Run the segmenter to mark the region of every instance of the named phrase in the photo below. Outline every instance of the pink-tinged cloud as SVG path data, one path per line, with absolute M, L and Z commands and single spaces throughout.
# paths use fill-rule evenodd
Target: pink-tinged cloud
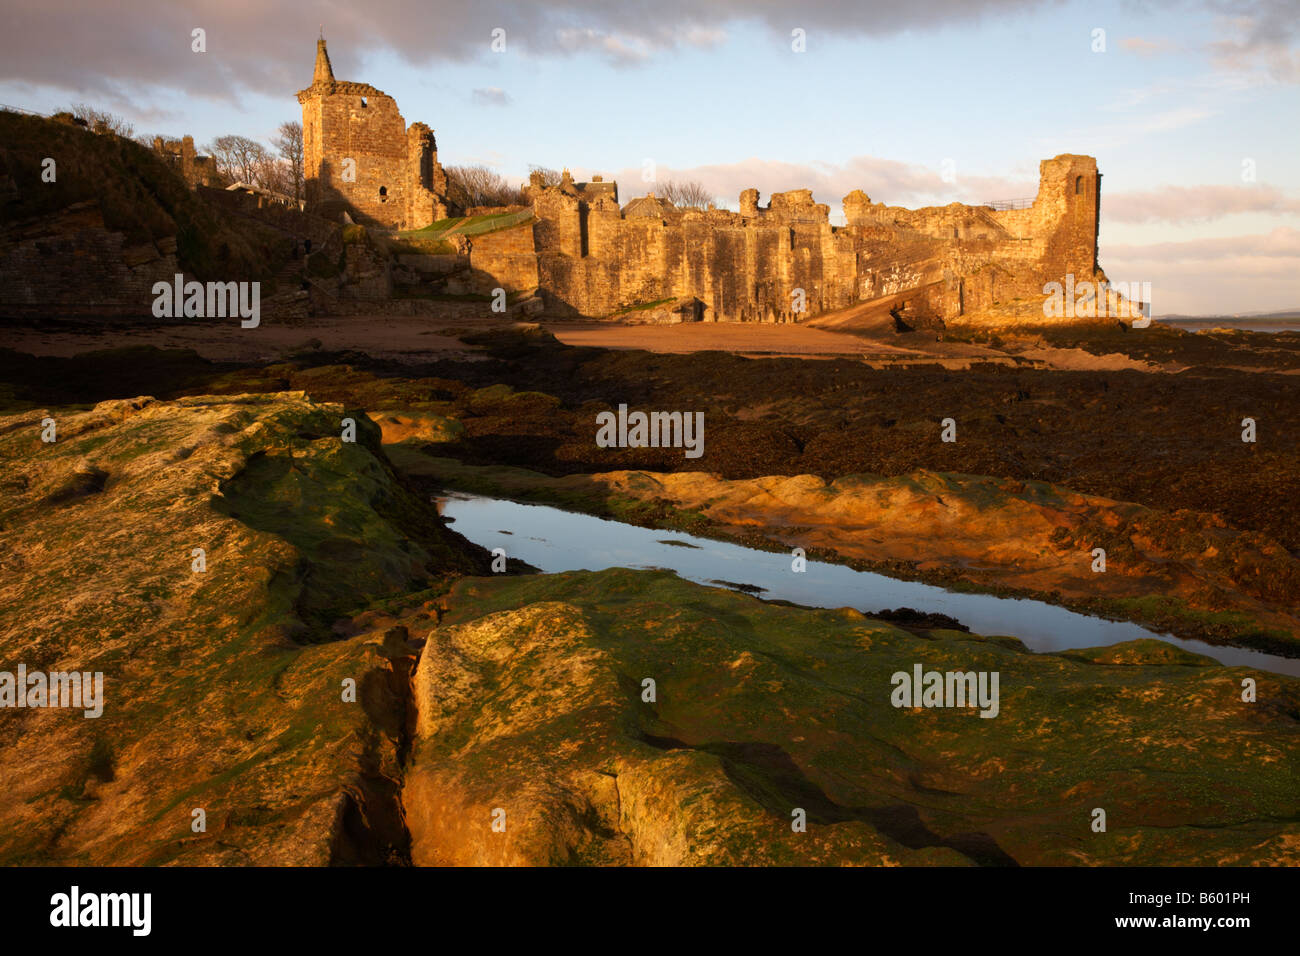
M 1120 45 L 1122 49 L 1135 53 L 1141 56 L 1153 56 L 1174 51 L 1178 46 L 1171 40 L 1163 37 L 1150 40 L 1140 37 L 1133 36 L 1121 38 Z
M 1276 260 L 1300 260 L 1300 229 L 1279 227 L 1267 233 L 1147 244 L 1117 244 L 1104 246 L 1108 255 L 1122 257 L 1129 261 L 1168 262 L 1184 261 L 1201 263 L 1219 261 L 1231 257 L 1248 257 L 1262 262 Z M 1300 271 L 1295 271 L 1292 276 L 1300 284 Z
M 1300 199 L 1291 198 L 1276 187 L 1259 184 L 1235 185 L 1168 186 L 1153 190 L 1109 193 L 1103 190 L 1102 213 L 1104 221 L 1128 223 L 1157 222 L 1181 223 L 1212 220 L 1239 213 L 1267 213 L 1281 215 L 1300 215 Z
M 760 203 L 767 203 L 772 192 L 811 188 L 816 201 L 828 204 L 834 213 L 839 211 L 842 198 L 855 189 L 863 189 L 873 201 L 899 206 L 915 207 L 961 202 L 979 203 L 999 199 L 1034 197 L 1037 181 L 1002 177 L 965 175 L 959 167 L 953 171 L 952 182 L 945 181 L 945 171 L 941 166 L 928 167 L 868 156 L 857 156 L 842 164 L 804 164 L 752 158 L 733 163 L 683 167 L 655 166 L 655 181 L 645 181 L 641 167 L 618 170 L 573 169 L 577 177 L 598 173 L 617 180 L 621 202 L 654 191 L 656 184 L 671 180 L 700 182 L 717 198 L 719 205 L 736 209 L 741 191 L 752 187 L 760 191 Z
M 1099 251 L 1101 263 L 1112 281 L 1150 282 L 1153 314 L 1227 314 L 1300 308 L 1300 230 L 1280 226 L 1268 233 L 1142 245 L 1130 244 L 1103 245 Z
M 1047 6 L 1053 0 L 911 0 L 907 3 L 865 4 L 858 0 L 803 0 L 795 6 L 784 0 L 659 0 L 648 6 L 644 0 L 473 0 L 368 0 L 363 4 L 328 0 L 306 11 L 301 3 L 216 0 L 132 0 L 128 3 L 90 3 L 85 0 L 5 0 L 0 19 L 0 81 L 49 86 L 117 105 L 139 90 L 155 87 L 180 88 L 213 98 L 232 99 L 247 90 L 281 96 L 308 83 L 318 22 L 329 39 L 347 39 L 332 50 L 339 79 L 360 79 L 352 69 L 366 55 L 388 51 L 413 64 L 490 57 L 494 30 L 504 30 L 507 48 L 536 56 L 597 55 L 617 65 L 643 64 L 664 51 L 718 45 L 732 24 L 758 23 L 786 43 L 794 26 L 806 29 L 811 44 L 819 36 L 893 36 L 905 31 L 927 31 Z M 191 30 L 207 30 L 207 53 L 191 52 Z

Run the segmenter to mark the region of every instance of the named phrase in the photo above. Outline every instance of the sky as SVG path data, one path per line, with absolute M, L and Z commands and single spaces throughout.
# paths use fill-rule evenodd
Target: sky
M 1232 314 L 1300 308 L 1300 0 L 909 0 L 905 3 L 858 0 L 467 0 L 276 2 L 216 0 L 5 0 L 0 13 L 0 103 L 46 113 L 80 101 L 123 115 L 143 134 L 192 135 L 200 146 L 227 132 L 269 141 L 281 121 L 302 118 L 294 93 L 310 84 L 318 32 L 325 32 L 336 79 L 367 82 L 394 96 L 407 123 L 422 121 L 434 128 L 443 165 L 484 164 L 521 183 L 532 164 L 617 179 L 622 203 L 654 188 L 654 180 L 698 180 L 732 209 L 742 189 L 811 189 L 841 223 L 840 200 L 857 187 L 879 202 L 910 207 L 1033 197 L 1039 161 L 1064 152 L 1094 155 L 1103 174 L 1100 261 L 1112 281 L 1149 282 L 1154 314 Z M 193 50 L 195 29 L 203 30 L 204 52 Z

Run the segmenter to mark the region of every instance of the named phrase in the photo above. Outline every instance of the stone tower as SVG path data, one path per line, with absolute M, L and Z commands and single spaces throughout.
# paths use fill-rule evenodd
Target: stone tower
M 1040 233 L 1046 236 L 1045 260 L 1049 269 L 1062 275 L 1072 274 L 1080 281 L 1090 281 L 1098 271 L 1097 250 L 1100 202 L 1100 175 L 1094 157 L 1072 154 L 1063 154 L 1041 162 L 1039 191 L 1033 210 L 1042 221 L 1038 224 Z
M 369 84 L 335 80 L 324 38 L 318 41 L 312 84 L 296 95 L 302 108 L 304 171 L 307 203 L 317 212 L 332 219 L 345 211 L 357 223 L 389 229 L 418 229 L 448 215 L 445 175 L 438 161 L 433 130 L 419 122 L 408 128 L 393 99 Z

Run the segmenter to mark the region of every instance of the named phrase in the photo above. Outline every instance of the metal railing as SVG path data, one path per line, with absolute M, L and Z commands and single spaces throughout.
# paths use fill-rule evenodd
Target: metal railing
M 1034 204 L 1036 197 L 1005 200 L 990 201 L 982 203 L 983 206 L 991 208 L 998 211 L 1024 209 L 1030 208 Z

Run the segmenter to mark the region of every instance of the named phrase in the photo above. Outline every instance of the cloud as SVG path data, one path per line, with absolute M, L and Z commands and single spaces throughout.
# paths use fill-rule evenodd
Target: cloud
M 642 64 L 659 52 L 684 47 L 710 47 L 725 41 L 729 25 L 755 22 L 785 40 L 793 27 L 839 37 L 895 35 L 906 30 L 925 31 L 1049 5 L 1053 0 L 913 0 L 906 4 L 867 5 L 853 0 L 809 0 L 794 6 L 783 0 L 657 0 L 650 17 L 643 0 L 563 0 L 546 4 L 523 0 L 483 0 L 473 3 L 413 3 L 408 0 L 371 0 L 365 4 L 325 3 L 313 14 L 292 3 L 232 3 L 227 0 L 133 0 L 131 4 L 88 3 L 83 0 L 5 0 L 5 29 L 0 32 L 0 82 L 24 82 L 69 91 L 72 95 L 128 99 L 137 91 L 157 86 L 230 101 L 248 91 L 281 96 L 308 83 L 317 23 L 335 43 L 331 52 L 339 79 L 361 79 L 355 68 L 363 56 L 379 52 L 395 54 L 413 65 L 440 60 L 464 61 L 490 55 L 494 29 L 505 30 L 506 51 L 520 50 L 534 56 L 565 56 L 594 53 L 618 65 Z M 191 31 L 200 26 L 207 32 L 207 53 L 190 52 Z
M 1297 11 L 1293 0 L 1255 0 L 1251 3 L 1240 0 L 1230 4 L 1217 0 L 1212 0 L 1210 8 L 1224 12 L 1216 24 L 1224 37 L 1206 44 L 1214 65 L 1221 70 L 1263 78 L 1275 83 L 1300 83 L 1300 49 L 1295 48 Z
M 488 87 L 486 88 L 477 88 L 472 91 L 472 98 L 475 105 L 492 106 L 507 106 L 512 102 L 511 97 L 503 90 L 497 87 Z
M 506 49 L 540 57 L 594 55 L 620 66 L 645 64 L 667 50 L 713 47 L 725 41 L 730 27 L 757 26 L 785 45 L 795 27 L 806 30 L 811 50 L 820 38 L 894 37 L 906 32 L 926 33 L 1058 6 L 1060 0 L 910 0 L 906 3 L 863 3 L 858 0 L 657 0 L 649 17 L 643 0 L 479 0 L 473 3 L 374 0 L 360 5 L 329 0 L 307 12 L 297 3 L 232 3 L 227 0 L 133 0 L 131 4 L 88 3 L 83 0 L 5 0 L 5 29 L 0 32 L 0 82 L 24 82 L 66 90 L 75 95 L 126 99 L 151 85 L 230 101 L 249 91 L 279 96 L 307 84 L 316 24 L 337 42 L 333 54 L 339 79 L 361 79 L 353 69 L 366 54 L 393 54 L 416 66 L 446 60 L 465 61 L 491 55 L 493 30 L 505 30 Z M 1223 15 L 1225 35 L 1206 49 L 1224 69 L 1265 70 L 1283 82 L 1300 78 L 1300 61 L 1293 46 L 1296 27 L 1293 0 L 1200 0 L 1200 5 Z M 1136 53 L 1166 49 L 1164 38 L 1126 37 L 1120 44 Z M 190 34 L 198 26 L 207 31 L 207 53 L 191 53 Z M 1160 6 L 1186 6 L 1178 0 L 1152 0 Z
M 1106 221 L 1132 223 L 1159 221 L 1173 223 L 1182 223 L 1211 220 L 1238 213 L 1300 214 L 1300 199 L 1288 198 L 1279 188 L 1262 185 L 1203 185 L 1190 187 L 1169 186 L 1147 191 L 1103 193 L 1103 217 Z
M 1185 107 L 1155 114 L 1145 120 L 1144 125 L 1145 131 L 1169 131 L 1198 123 L 1216 114 L 1213 110 L 1199 107 Z
M 842 198 L 854 189 L 862 189 L 876 202 L 912 207 L 960 202 L 980 203 L 996 199 L 1031 197 L 1037 193 L 1037 176 L 1030 179 L 966 175 L 958 168 L 954 182 L 945 182 L 940 166 L 929 167 L 869 156 L 856 156 L 842 164 L 804 164 L 752 158 L 732 163 L 682 167 L 657 166 L 654 180 L 699 181 L 728 208 L 737 208 L 740 191 L 757 187 L 761 203 L 766 203 L 772 192 L 811 188 L 816 201 L 830 204 L 833 213 L 839 210 Z M 613 171 L 575 170 L 575 176 L 599 172 L 618 181 L 622 203 L 655 189 L 655 183 L 643 180 L 641 167 Z
M 1178 48 L 1174 42 L 1167 38 L 1158 38 L 1152 41 L 1141 37 L 1123 37 L 1120 42 L 1121 48 L 1145 57 L 1150 57 L 1170 52 Z
M 1119 118 L 1102 123 L 1066 130 L 1053 140 L 1044 140 L 1040 148 L 1047 152 L 1060 142 L 1087 143 L 1090 153 L 1099 154 L 1120 149 L 1128 144 L 1139 141 L 1152 133 L 1166 132 L 1197 124 L 1218 114 L 1218 110 L 1203 106 L 1187 106 L 1145 114 L 1139 123 L 1128 117 Z M 1121 105 L 1113 108 L 1103 107 L 1102 112 L 1121 112 L 1129 107 Z
M 1153 314 L 1232 314 L 1238 312 L 1296 308 L 1300 299 L 1300 230 L 1280 226 L 1268 233 L 1138 245 L 1102 245 L 1098 256 L 1111 281 L 1138 281 L 1151 283 Z
M 1106 254 L 1137 262 L 1169 262 L 1196 263 L 1199 267 L 1208 262 L 1220 262 L 1232 258 L 1247 258 L 1262 263 L 1260 267 L 1269 271 L 1290 269 L 1289 275 L 1300 287 L 1300 272 L 1294 264 L 1300 262 L 1300 229 L 1279 227 L 1267 233 L 1147 244 L 1118 244 L 1105 246 Z
M 556 30 L 556 39 L 560 47 L 569 53 L 594 52 L 603 55 L 614 64 L 621 66 L 639 64 L 650 59 L 654 54 L 681 46 L 704 48 L 715 47 L 726 40 L 726 30 L 693 25 L 681 27 L 656 28 L 644 33 L 613 31 L 590 27 L 583 28 L 569 27 Z

